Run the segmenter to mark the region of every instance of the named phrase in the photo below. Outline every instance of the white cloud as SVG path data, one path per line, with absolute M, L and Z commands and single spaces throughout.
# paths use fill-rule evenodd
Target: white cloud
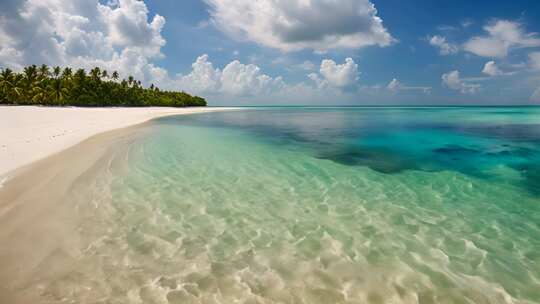
M 221 88 L 221 71 L 214 68 L 212 63 L 208 61 L 209 56 L 205 54 L 198 57 L 192 65 L 192 70 L 190 74 L 183 76 L 184 75 L 179 75 L 178 83 L 182 88 L 199 93 L 205 94 L 206 93 L 215 93 Z
M 108 39 L 111 44 L 123 47 L 129 47 L 137 49 L 147 56 L 155 56 L 160 55 L 160 48 L 165 45 L 165 41 L 160 34 L 162 29 L 165 24 L 165 18 L 156 14 L 150 23 L 147 22 L 148 16 L 148 10 L 144 1 L 134 0 L 120 0 L 118 7 L 103 6 L 103 5 L 98 6 L 101 13 L 101 18 L 105 18 L 108 29 Z
M 514 48 L 521 48 L 536 47 L 540 46 L 540 40 L 536 33 L 526 33 L 521 23 L 505 20 L 498 20 L 484 26 L 484 29 L 488 35 L 474 37 L 464 44 L 464 49 L 479 56 L 486 57 L 499 58 L 506 57 L 509 51 Z
M 261 72 L 259 67 L 253 64 L 244 65 L 237 60 L 235 60 L 227 65 L 223 70 L 221 77 L 222 91 L 227 94 L 236 95 L 256 95 L 260 94 L 271 93 L 280 89 L 281 89 L 284 84 L 281 77 L 273 78 L 262 73 Z
M 337 64 L 335 61 L 328 59 L 323 60 L 320 67 L 320 73 L 324 79 L 327 83 L 334 87 L 343 88 L 349 87 L 355 84 L 358 80 L 359 73 L 357 65 L 352 58 L 347 58 L 343 64 Z
M 482 73 L 493 77 L 495 76 L 499 76 L 504 74 L 499 68 L 494 61 L 488 61 L 484 66 Z
M 464 45 L 464 49 L 470 52 L 479 56 L 486 57 L 505 57 L 508 52 L 508 44 L 502 41 L 495 39 L 484 37 L 475 37 L 470 40 Z
M 192 70 L 190 74 L 186 75 L 179 75 L 177 79 L 173 81 L 172 86 L 177 87 L 199 94 L 206 95 L 225 94 L 231 96 L 249 96 L 274 93 L 282 89 L 285 85 L 281 77 L 274 78 L 262 73 L 259 67 L 253 64 L 243 64 L 237 60 L 233 61 L 225 66 L 222 70 L 214 68 L 213 64 L 208 60 L 208 55 L 205 54 L 197 58 L 196 62 L 192 66 Z
M 7 47 L 3 47 L 5 48 L 0 48 L 0 64 L 4 65 L 6 67 L 17 70 L 23 69 L 22 68 L 21 64 L 23 56 L 23 53 L 13 48 Z
M 321 78 L 319 74 L 315 73 L 311 73 L 307 75 L 307 76 L 315 85 L 317 89 L 326 89 L 329 85 L 327 81 Z
M 529 57 L 529 64 L 532 69 L 536 70 L 540 70 L 540 52 L 533 52 L 528 55 Z
M 286 51 L 292 51 L 304 49 L 311 49 L 324 52 L 330 49 L 354 49 L 374 45 L 383 47 L 392 44 L 395 40 L 384 27 L 382 19 L 378 17 L 376 7 L 368 0 L 291 0 L 287 1 L 277 0 L 204 0 L 210 7 L 211 18 L 218 28 L 239 39 L 249 40 L 265 46 Z
M 281 77 L 272 77 L 264 73 L 256 64 L 244 64 L 237 60 L 231 62 L 221 69 L 217 68 L 210 61 L 207 54 L 198 57 L 192 65 L 192 71 L 185 75 L 179 74 L 176 78 L 167 80 L 165 88 L 172 88 L 181 89 L 207 97 L 230 101 L 232 96 L 237 101 L 256 97 L 258 102 L 274 100 L 305 102 L 307 100 L 320 102 L 326 101 L 329 96 L 336 98 L 347 98 L 346 95 L 350 93 L 349 89 L 354 88 L 358 79 L 358 67 L 351 58 L 347 58 L 343 64 L 337 64 L 333 61 L 328 59 L 322 61 L 319 73 L 312 73 L 307 76 L 312 83 L 304 82 L 293 84 L 285 83 Z
M 162 56 L 161 50 L 166 40 L 160 35 L 166 20 L 157 14 L 149 20 L 149 12 L 144 1 L 128 0 L 111 1 L 107 4 L 102 4 L 96 0 L 27 0 L 25 1 L 10 1 L 6 4 L 2 3 L 2 12 L 0 12 L 0 66 L 6 66 L 20 69 L 24 65 L 32 64 L 67 65 L 84 68 L 96 66 L 110 70 L 118 70 L 124 78 L 131 74 L 146 83 L 156 81 L 155 77 L 162 78 L 166 76 L 166 71 L 152 64 L 150 59 Z
M 444 85 L 451 89 L 461 91 L 459 92 L 464 93 L 473 94 L 475 93 L 482 87 L 478 84 L 473 84 L 461 79 L 459 71 L 455 70 L 448 73 L 443 74 L 441 78 Z
M 395 78 L 393 78 L 391 82 L 387 85 L 387 89 L 391 91 L 396 91 L 400 89 L 401 85 L 401 83 Z
M 388 83 L 389 84 L 385 87 L 390 91 L 394 92 L 405 91 L 421 91 L 426 94 L 430 94 L 431 92 L 431 87 L 415 86 L 408 86 L 401 83 L 398 79 L 394 78 Z
M 448 42 L 447 41 L 445 37 L 437 35 L 436 35 L 429 38 L 429 44 L 440 49 L 439 50 L 440 55 L 447 55 L 454 54 L 458 52 L 458 47 L 455 45 Z
M 219 102 L 226 101 L 230 103 L 268 103 L 304 103 L 308 100 L 312 103 L 327 103 L 330 98 L 343 101 L 353 102 L 354 90 L 350 91 L 345 87 L 337 87 L 336 84 L 345 85 L 357 77 L 350 77 L 348 81 L 345 73 L 341 74 L 340 71 L 347 71 L 353 65 L 352 70 L 357 70 L 356 64 L 347 61 L 341 65 L 335 65 L 338 67 L 336 73 L 342 76 L 334 76 L 332 85 L 321 73 L 311 73 L 308 77 L 312 82 L 300 82 L 296 84 L 285 83 L 281 77 L 272 77 L 267 75 L 257 66 L 253 64 L 244 64 L 236 60 L 231 62 L 221 69 L 214 66 L 210 61 L 208 55 L 201 55 L 192 65 L 192 71 L 185 75 L 179 74 L 176 78 L 167 80 L 165 88 L 172 88 L 181 89 L 192 92 Z

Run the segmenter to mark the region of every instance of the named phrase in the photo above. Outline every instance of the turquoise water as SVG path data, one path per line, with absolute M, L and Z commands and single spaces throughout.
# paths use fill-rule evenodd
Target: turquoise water
M 106 167 L 98 171 L 89 189 L 92 204 L 98 207 L 80 231 L 92 241 L 78 262 L 76 272 L 45 287 L 54 297 L 93 303 L 540 303 L 540 108 L 299 108 L 291 109 L 269 108 L 162 118 L 142 128 L 126 150 L 116 152 Z

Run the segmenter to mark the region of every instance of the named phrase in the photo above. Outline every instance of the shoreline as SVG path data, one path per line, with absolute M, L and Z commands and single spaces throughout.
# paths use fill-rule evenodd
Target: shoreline
M 41 290 L 41 283 L 64 276 L 77 265 L 77 261 L 91 240 L 78 234 L 85 219 L 99 218 L 96 213 L 101 212 L 73 190 L 79 185 L 95 182 L 94 173 L 110 165 L 113 158 L 126 154 L 131 142 L 144 135 L 140 131 L 154 119 L 167 116 L 195 114 L 231 110 L 237 108 L 88 108 L 10 107 L 0 106 L 0 158 L 0 244 L 0 302 L 19 304 L 28 303 L 48 303 L 57 295 Z M 61 130 L 65 133 L 56 136 Z M 10 155 L 7 151 L 15 152 Z
M 30 106 L 0 106 L 0 159 L 0 190 L 9 177 L 13 176 L 17 170 L 70 148 L 96 135 L 113 130 L 134 126 L 158 118 L 167 116 L 203 113 L 232 110 L 237 108 L 211 107 L 173 108 L 159 107 L 131 108 L 114 107 L 110 108 L 53 107 Z
M 5 182 L 0 191 L 0 243 L 4 244 L 0 250 L 0 303 L 49 303 L 55 295 L 46 293 L 40 289 L 41 282 L 47 282 L 52 279 L 64 276 L 72 267 L 76 267 L 77 260 L 89 243 L 79 235 L 83 218 L 92 217 L 100 211 L 86 200 L 80 200 L 81 193 L 73 192 L 77 185 L 91 183 L 95 180 L 94 172 L 108 166 L 111 160 L 119 154 L 126 153 L 130 143 L 145 134 L 139 132 L 148 122 L 144 122 L 136 125 L 100 133 L 60 152 L 12 171 L 15 175 Z

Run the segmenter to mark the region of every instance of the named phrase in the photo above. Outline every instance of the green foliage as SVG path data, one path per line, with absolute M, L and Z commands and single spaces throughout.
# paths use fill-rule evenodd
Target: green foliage
M 76 106 L 98 107 L 107 106 L 126 106 L 131 107 L 154 106 L 182 107 L 195 106 L 206 106 L 206 99 L 190 95 L 184 92 L 163 91 L 152 84 L 149 88 L 143 88 L 140 82 L 129 76 L 127 80 L 120 80 L 118 72 L 109 73 L 96 67 L 87 73 L 83 68 L 74 72 L 71 68 L 65 68 L 55 67 L 51 70 L 46 64 L 39 67 L 33 65 L 25 68 L 22 73 L 16 73 L 7 68 L 0 70 L 0 104 L 31 105 Z

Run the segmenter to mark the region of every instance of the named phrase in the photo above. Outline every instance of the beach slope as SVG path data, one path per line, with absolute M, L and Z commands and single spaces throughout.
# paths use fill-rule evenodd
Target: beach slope
M 138 124 L 154 118 L 172 115 L 189 114 L 225 110 L 228 108 L 214 108 L 210 107 L 192 108 L 162 108 L 158 107 L 142 108 L 88 108 L 66 107 L 62 108 L 25 106 L 0 106 L 0 185 L 10 171 L 29 164 L 71 147 L 94 135 L 111 130 Z

